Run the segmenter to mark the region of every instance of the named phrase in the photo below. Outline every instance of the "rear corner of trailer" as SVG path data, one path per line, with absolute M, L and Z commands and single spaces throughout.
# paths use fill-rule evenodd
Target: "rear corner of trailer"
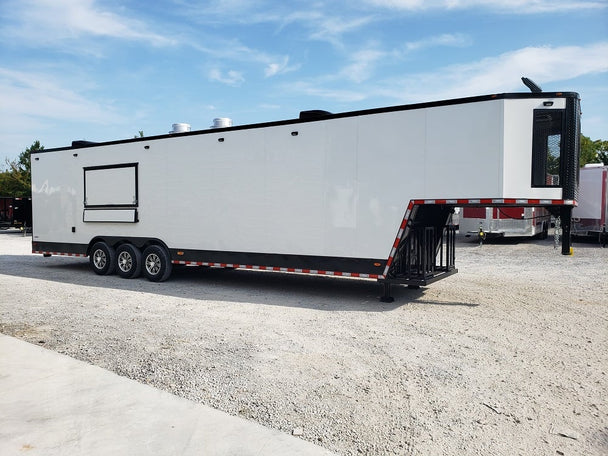
M 563 253 L 570 252 L 569 239 L 571 213 L 578 197 L 580 142 L 580 99 L 577 93 L 534 93 L 504 98 L 503 160 L 502 165 L 503 195 L 505 199 L 514 200 L 515 204 L 545 206 L 554 214 L 560 217 L 564 232 Z
M 75 228 L 79 215 L 78 199 L 81 192 L 81 182 L 77 179 L 80 175 L 74 172 L 72 160 L 66 157 L 73 157 L 69 150 L 46 151 L 32 154 L 31 163 L 32 205 L 32 252 L 43 252 L 42 245 L 49 243 L 71 243 L 75 234 Z

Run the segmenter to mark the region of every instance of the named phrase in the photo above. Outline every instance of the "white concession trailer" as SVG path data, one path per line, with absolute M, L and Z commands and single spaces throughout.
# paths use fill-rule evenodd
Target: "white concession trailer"
M 390 284 L 425 285 L 454 273 L 454 230 L 449 220 L 455 206 L 545 206 L 561 218 L 565 229 L 563 253 L 570 252 L 569 220 L 577 195 L 580 118 L 579 97 L 577 93 L 507 93 L 333 114 L 323 111 L 303 111 L 297 119 L 97 143 L 75 141 L 71 146 L 32 153 L 33 253 L 89 257 L 92 269 L 99 274 L 117 273 L 128 279 L 142 274 L 154 282 L 167 279 L 174 264 L 214 266 L 378 279 L 382 285 L 383 300 L 390 300 Z

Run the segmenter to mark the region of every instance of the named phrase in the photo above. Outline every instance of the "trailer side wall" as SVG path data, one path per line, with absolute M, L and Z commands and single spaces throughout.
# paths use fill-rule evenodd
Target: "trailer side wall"
M 66 149 L 37 154 L 32 167 L 34 202 L 34 242 L 88 245 L 95 236 L 160 239 L 171 249 L 320 256 L 325 257 L 386 259 L 411 199 L 470 198 L 518 198 L 561 199 L 561 187 L 533 188 L 530 181 L 533 110 L 550 99 L 555 109 L 563 109 L 564 99 L 541 97 L 518 99 L 491 99 L 418 108 L 361 113 L 307 122 L 282 123 L 121 142 L 77 149 Z M 121 170 L 118 176 L 91 173 L 98 203 L 85 208 L 85 175 L 89 169 Z M 102 199 L 103 185 L 108 185 L 109 200 Z M 131 183 L 137 195 L 130 199 Z

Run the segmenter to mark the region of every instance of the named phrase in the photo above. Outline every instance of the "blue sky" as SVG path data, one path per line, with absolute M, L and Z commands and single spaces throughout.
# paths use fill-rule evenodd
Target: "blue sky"
M 338 112 L 468 96 L 527 90 L 520 82 L 521 75 L 531 78 L 546 91 L 577 91 L 582 95 L 582 133 L 594 139 L 608 139 L 608 0 L 304 0 L 219 0 L 207 1 L 161 0 L 0 0 L 0 167 L 38 139 L 47 148 L 65 146 L 77 139 L 104 141 L 133 137 L 142 129 L 146 136 L 168 133 L 173 122 L 189 122 L 194 130 L 208 128 L 215 117 L 231 117 L 235 125 L 296 118 L 300 110 L 319 109 Z

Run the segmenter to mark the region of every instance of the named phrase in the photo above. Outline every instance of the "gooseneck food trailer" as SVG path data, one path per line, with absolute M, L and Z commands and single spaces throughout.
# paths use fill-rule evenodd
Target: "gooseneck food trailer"
M 378 279 L 382 286 L 382 299 L 390 300 L 390 284 L 426 285 L 455 273 L 455 234 L 449 220 L 454 207 L 521 206 L 545 207 L 560 218 L 564 229 L 562 253 L 570 253 L 570 217 L 577 197 L 580 118 L 578 93 L 507 93 L 333 114 L 322 111 L 303 111 L 297 119 L 97 143 L 77 141 L 70 146 L 32 153 L 33 253 L 89 257 L 94 272 L 132 278 L 143 273 L 151 282 L 168 279 L 174 263 Z

